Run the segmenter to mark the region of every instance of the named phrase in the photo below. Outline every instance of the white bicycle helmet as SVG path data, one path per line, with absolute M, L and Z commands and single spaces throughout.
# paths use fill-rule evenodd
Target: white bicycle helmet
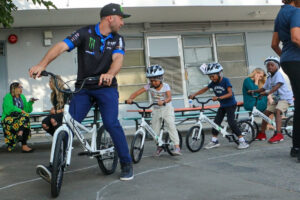
M 215 74 L 216 74 L 222 71 L 223 69 L 222 65 L 219 63 L 209 63 L 209 65 L 208 63 L 204 69 L 206 75 Z
M 273 62 L 277 64 L 279 68 L 280 66 L 280 59 L 278 57 L 274 56 L 270 56 L 266 58 L 264 62 L 264 65 L 267 65 L 268 62 Z
M 147 78 L 158 77 L 162 77 L 164 73 L 164 69 L 159 65 L 151 65 L 151 66 L 147 68 L 146 72 L 146 76 Z

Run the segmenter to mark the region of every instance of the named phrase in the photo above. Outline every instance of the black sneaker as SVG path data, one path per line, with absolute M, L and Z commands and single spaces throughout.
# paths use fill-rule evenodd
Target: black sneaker
M 120 180 L 124 181 L 128 180 L 132 180 L 134 177 L 132 163 L 121 163 L 121 171 Z
M 297 155 L 299 152 L 299 148 L 296 148 L 292 147 L 290 152 L 290 156 L 293 157 L 297 157 Z
M 49 183 L 51 183 L 52 170 L 52 166 L 50 164 L 48 167 L 41 165 L 37 165 L 36 169 L 36 173 L 43 179 Z

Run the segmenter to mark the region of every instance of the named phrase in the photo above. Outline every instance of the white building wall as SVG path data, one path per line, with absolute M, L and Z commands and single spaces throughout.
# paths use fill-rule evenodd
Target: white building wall
M 23 85 L 24 89 L 23 90 L 24 95 L 28 98 L 33 96 L 40 99 L 34 104 L 34 111 L 39 111 L 46 110 L 50 108 L 49 96 L 50 90 L 47 83 L 49 79 L 45 78 L 34 80 L 29 78 L 28 73 L 28 69 L 32 66 L 38 63 L 44 55 L 49 49 L 49 47 L 44 47 L 42 34 L 45 29 L 16 29 L 12 30 L 5 30 L 0 32 L 0 40 L 6 40 L 9 34 L 15 33 L 18 37 L 18 41 L 16 44 L 12 44 L 6 43 L 7 55 L 6 59 L 7 61 L 8 82 L 7 89 L 9 86 L 9 84 L 15 81 L 20 81 Z M 75 78 L 76 70 L 75 57 L 74 53 L 65 53 L 50 64 L 47 70 L 52 71 L 58 74 L 62 74 L 66 80 L 73 79 Z M 52 29 L 54 37 L 52 42 L 55 43 L 64 39 L 65 35 L 71 33 L 74 29 L 64 29 L 61 28 L 57 29 Z M 2 98 L 0 102 L 2 105 Z
M 80 26 L 73 27 L 65 27 L 27 28 L 12 29 L 1 30 L 0 35 L 0 40 L 7 40 L 8 35 L 13 33 L 18 36 L 18 41 L 15 45 L 7 43 L 7 60 L 8 82 L 18 81 L 22 82 L 24 89 L 24 93 L 28 98 L 33 96 L 40 99 L 34 106 L 34 111 L 40 111 L 50 109 L 51 105 L 49 100 L 50 90 L 47 84 L 49 79 L 45 78 L 34 80 L 29 78 L 28 73 L 28 69 L 39 62 L 50 47 L 43 47 L 43 31 L 48 30 L 52 31 L 53 35 L 52 44 L 60 41 Z M 145 31 L 143 24 L 127 24 L 122 30 L 121 34 L 125 36 L 141 36 L 144 34 L 149 36 L 154 35 L 197 35 L 201 34 L 226 32 L 227 33 L 241 32 L 245 33 L 248 55 L 249 71 L 261 64 L 262 58 L 261 52 L 268 52 L 273 53 L 270 47 L 271 35 L 273 28 L 273 22 L 269 21 L 259 21 L 257 22 L 229 22 L 199 23 L 180 23 L 158 24 L 148 24 Z M 47 70 L 60 74 L 66 80 L 75 79 L 77 70 L 76 55 L 76 51 L 69 53 L 65 53 L 59 57 L 48 66 Z M 127 115 L 126 110 L 132 108 L 125 105 L 120 105 L 120 117 Z M 183 102 L 174 102 L 175 106 L 183 105 Z M 121 122 L 126 125 L 134 125 L 125 121 Z M 241 96 L 236 98 L 241 101 Z M 0 104 L 3 103 L 1 98 Z

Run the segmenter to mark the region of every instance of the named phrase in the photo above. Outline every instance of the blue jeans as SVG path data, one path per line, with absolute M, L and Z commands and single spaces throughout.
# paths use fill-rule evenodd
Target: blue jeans
M 124 132 L 119 122 L 118 117 L 118 107 L 119 105 L 118 100 L 119 96 L 116 88 L 103 88 L 99 89 L 90 90 L 86 89 L 82 89 L 79 93 L 75 94 L 71 101 L 69 111 L 71 115 L 76 121 L 81 122 L 86 116 L 92 106 L 91 97 L 93 97 L 98 104 L 102 119 L 105 129 L 109 132 L 119 156 L 121 163 L 131 163 L 131 158 L 129 154 L 128 146 Z

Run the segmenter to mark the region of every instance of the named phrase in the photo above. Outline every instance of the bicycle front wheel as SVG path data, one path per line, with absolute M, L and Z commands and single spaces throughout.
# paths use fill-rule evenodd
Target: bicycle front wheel
M 172 150 L 173 152 L 175 149 L 175 144 L 171 140 L 168 132 L 167 132 L 163 134 L 165 135 L 165 140 L 166 148 L 167 152 L 172 156 L 173 156 Z M 177 129 L 178 134 L 179 142 L 180 149 L 182 149 L 182 138 L 181 134 Z
M 284 124 L 285 127 L 284 130 L 286 135 L 287 135 L 292 138 L 293 136 L 293 116 L 290 116 L 290 118 L 289 116 L 285 122 L 285 126 Z
M 203 146 L 205 138 L 204 132 L 202 129 L 200 133 L 200 127 L 198 126 L 194 126 L 190 128 L 186 136 L 186 145 L 188 149 L 192 152 L 196 152 L 200 150 Z
M 131 145 L 130 154 L 132 158 L 132 160 L 134 163 L 138 163 L 141 160 L 144 148 L 143 141 L 143 136 L 142 132 L 137 132 L 139 133 L 136 133 L 132 141 Z
M 117 152 L 115 149 L 114 152 L 110 152 L 96 156 L 96 157 L 99 167 L 104 174 L 108 175 L 114 173 L 117 166 L 118 161 L 118 157 Z M 114 146 L 114 144 L 110 135 L 102 125 L 98 130 L 97 135 L 96 144 L 97 150 L 103 150 L 108 149 Z
M 66 142 L 67 134 L 65 131 L 61 131 L 60 133 L 59 131 L 57 138 L 55 148 L 53 160 L 53 168 L 51 182 L 51 193 L 52 197 L 56 197 L 59 195 L 63 180 L 64 168 L 65 170 L 66 162 L 66 152 L 67 144 Z
M 254 141 L 256 136 L 255 131 L 253 127 L 249 121 L 240 121 L 238 122 L 237 123 L 237 124 L 242 134 L 242 135 L 247 143 L 249 144 L 253 141 Z M 238 142 L 238 139 L 237 140 Z

